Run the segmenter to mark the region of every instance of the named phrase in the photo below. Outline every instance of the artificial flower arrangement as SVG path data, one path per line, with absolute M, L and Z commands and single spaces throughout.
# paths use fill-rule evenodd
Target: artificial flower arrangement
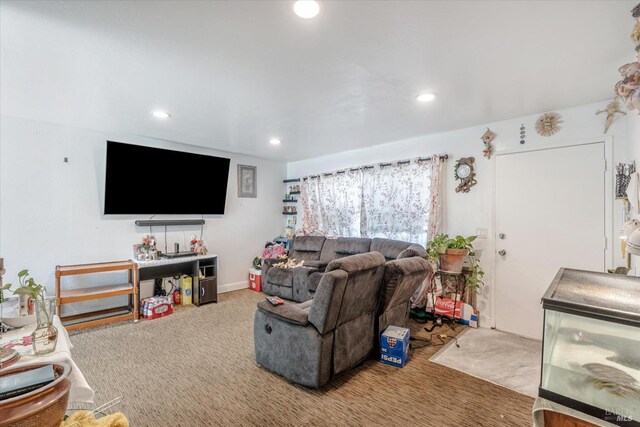
M 284 247 L 280 244 L 272 242 L 267 242 L 261 256 L 255 257 L 253 261 L 253 267 L 258 270 L 261 270 L 262 260 L 265 259 L 272 259 L 276 258 L 284 260 L 287 256 L 287 253 Z
M 133 254 L 135 259 L 140 260 L 157 259 L 156 242 L 154 236 L 148 235 L 143 237 L 141 244 L 133 244 Z

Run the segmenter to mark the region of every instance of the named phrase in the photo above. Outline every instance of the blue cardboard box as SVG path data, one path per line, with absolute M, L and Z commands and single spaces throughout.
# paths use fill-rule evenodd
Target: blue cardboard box
M 389 326 L 380 337 L 380 361 L 383 363 L 402 368 L 406 363 L 408 356 L 410 336 L 410 331 L 406 328 L 402 328 L 395 326 Z

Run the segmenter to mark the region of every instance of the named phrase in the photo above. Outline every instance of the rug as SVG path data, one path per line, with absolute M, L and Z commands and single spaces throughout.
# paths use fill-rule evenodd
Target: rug
M 528 396 L 537 397 L 540 378 L 541 354 L 542 341 L 533 340 L 516 335 L 491 329 L 480 328 L 478 329 L 468 329 L 457 338 L 460 348 L 449 343 L 431 358 L 431 361 L 473 376 L 510 389 Z

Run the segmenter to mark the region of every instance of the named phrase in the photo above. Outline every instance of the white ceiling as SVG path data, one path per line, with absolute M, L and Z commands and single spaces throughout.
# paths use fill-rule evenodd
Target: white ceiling
M 440 1 L 321 1 L 321 15 L 309 21 L 294 16 L 291 1 L 0 1 L 0 107 L 2 114 L 100 130 L 123 132 L 290 161 L 596 101 L 612 97 L 618 66 L 633 59 L 633 46 L 629 37 L 633 24 L 630 11 L 637 1 Z M 413 97 L 422 91 L 435 91 L 440 96 L 431 104 L 418 104 Z M 157 121 L 149 112 L 162 108 L 173 115 L 168 121 Z M 267 143 L 275 135 L 284 141 L 278 148 Z

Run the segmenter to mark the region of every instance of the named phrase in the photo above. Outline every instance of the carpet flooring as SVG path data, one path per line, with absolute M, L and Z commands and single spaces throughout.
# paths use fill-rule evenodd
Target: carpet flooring
M 73 357 L 96 394 L 96 406 L 122 395 L 124 400 L 108 412 L 124 411 L 133 426 L 251 426 L 256 425 L 299 426 L 303 425 L 326 426 L 422 425 L 443 427 L 488 426 L 531 426 L 533 399 L 510 390 L 429 361 L 441 347 L 415 340 L 408 365 L 400 369 L 371 360 L 336 378 L 322 389 L 312 390 L 292 384 L 256 365 L 253 344 L 253 317 L 256 305 L 264 296 L 248 289 L 219 295 L 219 303 L 181 309 L 164 318 L 134 324 L 130 322 L 77 331 L 72 334 Z M 418 323 L 411 323 L 412 335 L 430 338 Z M 446 326 L 435 331 L 448 333 Z
M 538 394 L 538 388 L 540 381 L 540 365 L 542 349 L 542 342 L 513 334 L 485 328 L 468 329 L 458 337 L 459 348 L 449 344 L 429 359 L 434 362 L 511 389 L 518 392 L 535 398 Z

